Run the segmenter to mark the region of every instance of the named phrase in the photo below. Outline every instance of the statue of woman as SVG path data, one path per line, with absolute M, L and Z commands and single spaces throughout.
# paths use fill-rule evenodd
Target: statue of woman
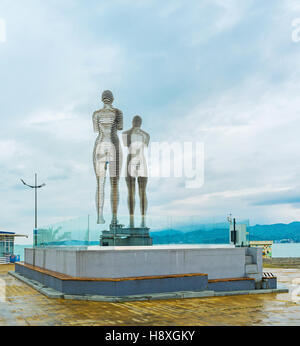
M 114 226 L 118 224 L 117 215 L 117 211 L 119 200 L 119 186 L 118 188 L 120 174 L 122 163 L 122 154 L 117 131 L 123 129 L 123 115 L 121 111 L 113 107 L 112 104 L 114 99 L 111 91 L 107 90 L 102 93 L 103 108 L 93 113 L 93 120 L 94 132 L 99 133 L 95 143 L 93 156 L 94 168 L 97 180 L 96 203 L 97 212 L 98 216 L 97 223 L 100 224 L 106 223 L 103 217 L 104 196 L 104 192 L 107 169 L 108 166 L 111 186 L 111 198 L 112 218 L 111 225 Z
M 138 115 L 133 118 L 131 129 L 123 132 L 122 137 L 124 146 L 128 147 L 126 181 L 128 190 L 128 205 L 130 217 L 130 222 L 129 227 L 134 229 L 135 193 L 136 179 L 138 183 L 140 203 L 140 208 L 142 220 L 141 221 L 141 227 L 146 228 L 146 222 L 147 202 L 146 189 L 148 178 L 147 163 L 144 154 L 144 149 L 149 146 L 150 135 L 141 129 L 142 119 Z

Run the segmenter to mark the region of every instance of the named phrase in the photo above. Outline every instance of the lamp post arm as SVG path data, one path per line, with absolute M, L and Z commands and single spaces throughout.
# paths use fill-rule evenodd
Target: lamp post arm
M 28 184 L 22 179 L 20 179 L 23 184 L 31 188 L 41 188 L 47 185 L 44 183 L 41 185 L 35 186 L 37 185 L 33 186 Z
M 31 188 L 36 188 L 36 186 L 34 186 L 27 184 L 24 180 L 20 179 L 24 185 L 25 185 Z
M 46 186 L 46 184 L 42 184 L 42 185 L 37 186 L 34 188 L 41 188 L 45 186 Z

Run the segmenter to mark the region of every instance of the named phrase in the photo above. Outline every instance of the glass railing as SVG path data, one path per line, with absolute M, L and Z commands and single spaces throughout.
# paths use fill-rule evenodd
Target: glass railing
M 203 221 L 200 217 L 194 216 L 189 216 L 148 217 L 147 222 L 154 245 L 159 244 L 229 244 L 229 223 L 226 221 L 212 219 Z M 39 228 L 37 232 L 37 247 L 55 247 L 59 246 L 72 247 L 82 247 L 98 245 L 102 232 L 109 229 L 110 220 L 108 216 L 104 217 L 107 222 L 102 225 L 96 224 L 96 215 L 89 215 L 80 217 Z M 128 228 L 128 216 L 119 216 L 118 222 Z M 238 221 L 237 224 L 242 223 L 249 226 L 249 220 Z M 136 220 L 136 226 L 139 227 L 139 220 Z

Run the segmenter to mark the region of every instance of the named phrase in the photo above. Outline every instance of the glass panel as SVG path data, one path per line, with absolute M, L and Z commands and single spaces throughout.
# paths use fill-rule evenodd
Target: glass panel
M 4 255 L 4 241 L 0 241 L 0 257 L 3 257 Z
M 228 245 L 230 241 L 229 223 L 225 218 L 218 220 L 214 219 L 208 220 L 204 220 L 197 216 L 180 216 L 176 217 L 164 216 L 148 217 L 147 218 L 147 225 L 150 229 L 150 235 L 153 240 L 153 245 L 164 244 L 224 244 Z M 71 246 L 82 247 L 98 245 L 102 232 L 109 229 L 109 225 L 111 220 L 110 215 L 104 215 L 105 224 L 96 224 L 96 215 L 91 215 L 90 217 L 86 216 L 61 222 L 38 229 L 37 236 L 37 242 L 38 246 L 46 247 L 51 246 Z M 118 222 L 126 228 L 129 223 L 129 217 L 122 215 L 118 217 Z M 245 224 L 249 227 L 249 220 L 235 222 L 238 224 Z M 136 227 L 139 227 L 140 222 L 139 218 L 136 218 Z

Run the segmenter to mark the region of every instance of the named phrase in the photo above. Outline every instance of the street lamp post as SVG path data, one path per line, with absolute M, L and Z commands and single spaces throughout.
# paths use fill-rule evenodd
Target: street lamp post
M 47 184 L 38 185 L 37 182 L 37 174 L 35 174 L 35 185 L 31 185 L 27 184 L 24 180 L 21 179 L 22 183 L 27 186 L 33 189 L 35 189 L 35 221 L 34 238 L 34 246 L 37 246 L 37 227 L 38 229 L 37 220 L 37 190 L 40 188 L 44 187 Z

